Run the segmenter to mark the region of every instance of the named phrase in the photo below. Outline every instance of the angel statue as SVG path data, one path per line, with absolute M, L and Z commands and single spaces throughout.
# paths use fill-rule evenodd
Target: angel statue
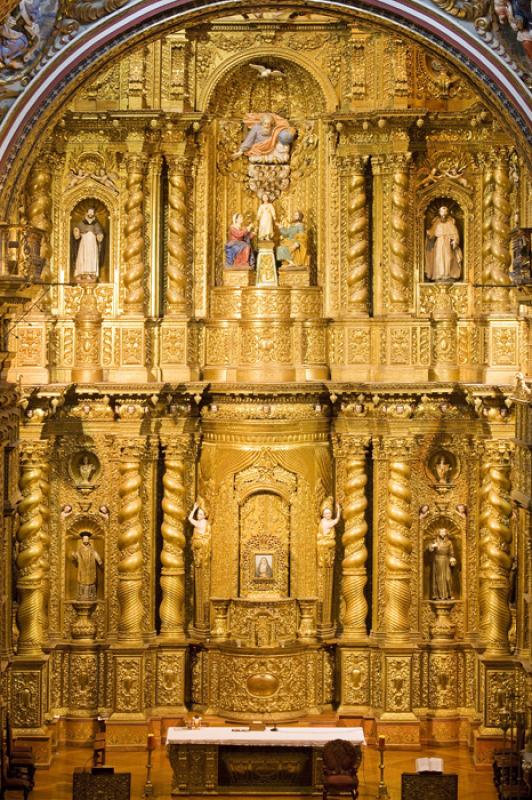
M 195 530 L 191 539 L 194 567 L 194 623 L 196 630 L 201 631 L 205 629 L 208 610 L 208 600 L 211 547 L 211 528 L 205 503 L 199 496 L 195 502 L 188 519 Z
M 339 522 L 341 513 L 340 506 L 336 502 L 336 517 L 333 518 L 333 497 L 327 497 L 322 504 L 321 509 L 321 517 L 318 529 L 317 539 L 318 549 L 318 559 L 320 564 L 327 565 L 334 555 L 335 541 L 335 525 Z

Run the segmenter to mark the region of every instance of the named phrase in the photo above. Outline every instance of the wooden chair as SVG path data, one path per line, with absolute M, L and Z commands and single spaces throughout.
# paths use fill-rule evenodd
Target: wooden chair
M 21 778 L 29 782 L 32 789 L 34 785 L 34 777 L 36 768 L 31 749 L 23 748 L 19 750 L 9 747 L 10 735 L 10 729 L 6 724 L 6 736 L 4 741 L 4 731 L 0 728 L 0 751 L 2 760 L 2 771 L 6 777 L 16 779 Z M 8 722 L 6 717 L 6 723 Z
M 458 776 L 455 774 L 447 774 L 436 772 L 422 772 L 420 773 L 403 773 L 401 777 L 401 800 L 440 800 L 457 800 L 458 796 Z
M 6 754 L 2 752 L 0 758 L 1 758 L 0 781 L 0 800 L 4 800 L 6 791 L 19 791 L 23 793 L 24 800 L 27 800 L 33 788 L 34 783 L 27 778 L 21 775 L 16 775 L 10 774 L 8 760 Z
M 323 800 L 327 800 L 328 791 L 334 793 L 349 792 L 353 800 L 358 800 L 358 780 L 357 771 L 362 759 L 362 753 L 361 746 L 342 739 L 335 739 L 326 743 L 323 750 Z

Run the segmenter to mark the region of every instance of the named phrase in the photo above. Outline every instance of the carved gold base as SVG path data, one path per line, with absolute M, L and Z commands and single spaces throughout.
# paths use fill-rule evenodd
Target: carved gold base
M 223 284 L 228 287 L 237 288 L 251 286 L 255 286 L 255 271 L 247 269 L 245 270 L 241 270 L 226 268 L 223 272 Z
M 416 720 L 387 720 L 382 717 L 376 721 L 376 730 L 377 736 L 384 736 L 386 740 L 386 747 L 392 746 L 395 749 L 414 749 L 421 748 L 420 735 L 420 722 Z
M 475 732 L 473 739 L 473 759 L 476 767 L 481 768 L 491 769 L 495 750 L 502 749 L 504 741 L 502 734 L 497 734 L 486 732 L 481 728 Z
M 147 744 L 147 736 L 150 731 L 150 727 L 147 721 L 133 721 L 135 720 L 119 721 L 111 719 L 106 722 L 106 748 L 109 750 L 140 751 L 145 751 Z
M 17 743 L 26 745 L 31 747 L 36 766 L 39 768 L 47 768 L 51 766 L 54 753 L 53 737 L 50 733 L 36 734 L 22 734 L 16 733 Z
M 98 721 L 94 718 L 80 718 L 67 716 L 60 719 L 58 725 L 58 738 L 60 743 L 80 747 L 84 746 L 91 747 L 98 728 Z
M 73 368 L 71 374 L 71 379 L 73 383 L 99 383 L 103 381 L 103 369 L 100 367 L 80 367 L 78 368 Z

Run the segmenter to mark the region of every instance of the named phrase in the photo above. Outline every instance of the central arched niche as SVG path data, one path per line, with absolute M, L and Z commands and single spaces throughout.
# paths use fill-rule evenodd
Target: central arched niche
M 297 137 L 292 147 L 290 166 L 290 185 L 275 202 L 278 220 L 289 219 L 297 209 L 303 211 L 310 239 L 310 252 L 311 270 L 315 272 L 317 261 L 317 234 L 319 214 L 318 188 L 320 176 L 320 152 L 326 139 L 323 119 L 334 103 L 335 93 L 327 78 L 323 77 L 320 81 L 302 64 L 270 49 L 268 56 L 260 52 L 247 53 L 245 61 L 233 58 L 231 67 L 222 64 L 210 89 L 207 111 L 211 121 L 208 134 L 215 143 L 215 212 L 212 260 L 215 266 L 214 284 L 220 285 L 223 266 L 223 250 L 229 223 L 235 212 L 240 211 L 246 220 L 254 221 L 259 201 L 247 185 L 247 157 L 234 159 L 234 155 L 248 131 L 243 120 L 251 113 L 273 112 L 287 119 L 297 129 Z M 268 78 L 262 77 L 257 65 L 281 73 Z

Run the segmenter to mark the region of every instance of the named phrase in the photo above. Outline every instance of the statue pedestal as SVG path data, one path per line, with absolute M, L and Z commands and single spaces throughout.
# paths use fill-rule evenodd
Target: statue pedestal
M 278 278 L 280 287 L 301 288 L 306 288 L 310 286 L 310 276 L 308 267 L 290 267 L 284 266 L 279 269 Z
M 224 268 L 223 275 L 223 285 L 232 288 L 238 288 L 251 286 L 255 286 L 255 278 L 256 276 L 254 271 L 248 268 L 244 269 L 232 268 Z
M 95 292 L 96 280 L 91 276 L 86 276 L 78 281 L 82 288 L 82 295 L 80 301 L 80 310 L 75 317 L 75 364 L 72 370 L 72 382 L 77 383 L 97 383 L 103 381 L 103 372 L 101 364 L 101 334 L 102 316 L 98 310 Z
M 452 600 L 441 600 L 439 601 L 431 601 L 431 607 L 436 616 L 435 621 L 430 624 L 430 632 L 432 640 L 453 640 L 457 626 L 451 621 L 450 616 L 456 601 Z
M 256 278 L 256 287 L 278 287 L 278 280 L 274 252 L 274 246 L 273 242 L 268 242 L 260 241 L 257 257 Z
M 73 601 L 73 607 L 76 612 L 77 617 L 72 626 L 71 630 L 72 638 L 76 640 L 93 641 L 96 635 L 96 624 L 92 619 L 92 615 L 96 607 L 96 601 Z

